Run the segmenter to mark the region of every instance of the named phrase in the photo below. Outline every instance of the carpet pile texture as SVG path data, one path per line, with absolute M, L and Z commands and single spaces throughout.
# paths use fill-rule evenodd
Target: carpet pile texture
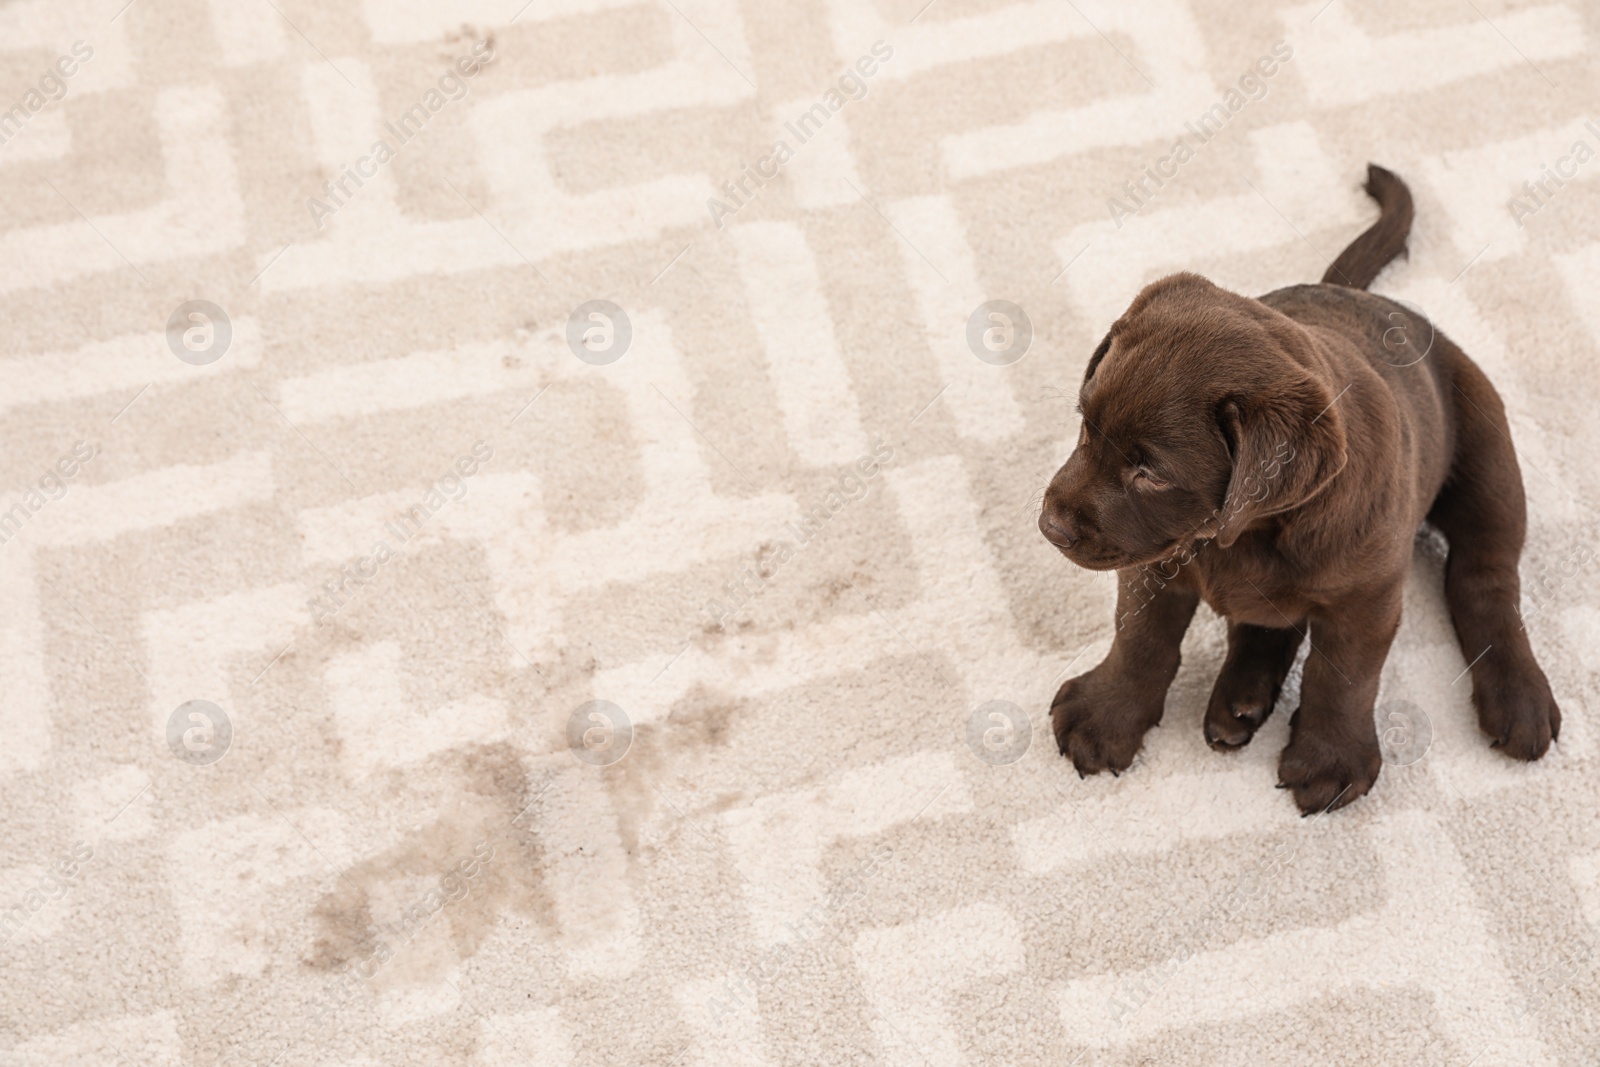
M 1600 1060 L 1600 790 L 1596 781 L 1596 411 L 1600 346 L 1600 10 L 1575 1 L 1171 0 L 531 0 L 15 0 L 0 7 L 0 806 L 0 1064 L 683 1065 L 1593 1064 Z M 1477 730 L 1441 590 L 1442 545 L 1422 535 L 1376 713 L 1394 757 L 1368 798 L 1309 821 L 1272 785 L 1298 683 L 1246 751 L 1208 751 L 1200 719 L 1224 646 L 1221 620 L 1200 609 L 1160 727 L 1128 774 L 1083 782 L 1055 752 L 1047 710 L 1059 681 L 1096 663 L 1111 641 L 1114 579 L 1070 567 L 1035 529 L 1040 491 L 1077 436 L 1076 388 L 1092 346 L 1145 282 L 1187 268 L 1247 295 L 1314 279 L 1376 212 L 1359 187 L 1369 160 L 1406 177 L 1418 201 L 1411 249 L 1373 287 L 1422 309 L 1487 370 L 1505 398 L 1529 496 L 1527 623 L 1566 716 L 1559 746 L 1532 767 L 1503 759 Z

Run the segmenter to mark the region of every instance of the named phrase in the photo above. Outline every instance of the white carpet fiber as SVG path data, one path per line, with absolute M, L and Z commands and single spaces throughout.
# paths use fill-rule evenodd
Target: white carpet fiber
M 0 1065 L 1013 1065 L 1600 1064 L 1600 788 L 1596 781 L 1596 407 L 1600 392 L 1600 9 L 1582 2 L 1312 0 L 531 0 L 10 0 L 0 13 L 0 917 Z M 1186 268 L 1246 294 L 1313 279 L 1376 212 L 1359 188 L 1369 160 L 1402 174 L 1418 201 L 1412 248 L 1373 288 L 1421 307 L 1487 370 L 1505 397 L 1529 495 L 1528 628 L 1566 716 L 1559 746 L 1539 765 L 1512 764 L 1478 733 L 1441 592 L 1439 545 L 1422 538 L 1376 713 L 1400 757 L 1352 808 L 1307 821 L 1272 784 L 1296 689 L 1244 752 L 1209 752 L 1200 719 L 1223 648 L 1222 622 L 1201 609 L 1162 723 L 1129 773 L 1083 782 L 1055 752 L 1046 711 L 1060 679 L 1094 664 L 1112 635 L 1112 579 L 1072 568 L 1036 532 L 1038 494 L 1077 436 L 1073 400 L 1088 352 L 1143 283 Z

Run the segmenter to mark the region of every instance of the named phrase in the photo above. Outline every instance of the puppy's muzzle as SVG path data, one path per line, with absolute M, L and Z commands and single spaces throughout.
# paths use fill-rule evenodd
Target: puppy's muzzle
M 1073 522 L 1064 516 L 1060 516 L 1045 508 L 1041 513 L 1038 525 L 1044 538 L 1064 551 L 1075 547 L 1083 537 Z

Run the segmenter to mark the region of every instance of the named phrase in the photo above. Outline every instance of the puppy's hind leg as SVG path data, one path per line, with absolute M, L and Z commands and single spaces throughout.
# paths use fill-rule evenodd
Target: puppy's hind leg
M 1560 733 L 1561 715 L 1545 675 L 1533 654 L 1519 613 L 1520 587 L 1518 561 L 1524 541 L 1526 514 L 1524 491 L 1501 400 L 1481 370 L 1463 357 L 1455 371 L 1452 398 L 1456 406 L 1457 442 L 1451 470 L 1427 517 L 1449 540 L 1444 586 L 1457 636 L 1472 677 L 1472 697 L 1481 727 L 1508 755 L 1525 760 L 1540 759 Z
M 1227 656 L 1214 684 L 1205 716 L 1204 733 L 1208 744 L 1219 750 L 1235 749 L 1247 744 L 1271 712 L 1302 641 L 1302 630 L 1270 628 L 1229 621 L 1227 635 Z

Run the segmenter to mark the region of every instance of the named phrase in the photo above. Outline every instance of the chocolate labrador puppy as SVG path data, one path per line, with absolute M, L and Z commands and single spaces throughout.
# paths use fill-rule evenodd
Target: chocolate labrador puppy
M 1318 285 L 1294 285 L 1251 300 L 1187 272 L 1161 279 L 1143 290 L 1092 353 L 1079 394 L 1082 435 L 1046 491 L 1038 525 L 1045 537 L 1080 567 L 1119 572 L 1114 644 L 1102 664 L 1062 685 L 1050 709 L 1058 747 L 1081 774 L 1127 769 L 1162 710 L 1180 661 L 1180 642 L 1201 598 L 1227 621 L 1227 653 L 1204 716 L 1205 738 L 1218 750 L 1244 746 L 1270 713 L 1303 639 L 1312 646 L 1278 777 L 1305 814 L 1342 807 L 1370 790 L 1382 764 L 1373 711 L 1380 673 L 1398 626 L 1415 533 L 1425 518 L 1449 539 L 1445 589 L 1481 728 L 1512 757 L 1536 761 L 1558 735 L 1562 717 L 1520 621 L 1518 561 L 1526 532 L 1524 491 L 1501 400 L 1481 368 L 1413 309 L 1364 291 L 1385 264 L 1403 251 L 1414 213 L 1410 191 L 1395 174 L 1370 165 L 1365 189 L 1381 208 L 1380 219 L 1339 255 Z

